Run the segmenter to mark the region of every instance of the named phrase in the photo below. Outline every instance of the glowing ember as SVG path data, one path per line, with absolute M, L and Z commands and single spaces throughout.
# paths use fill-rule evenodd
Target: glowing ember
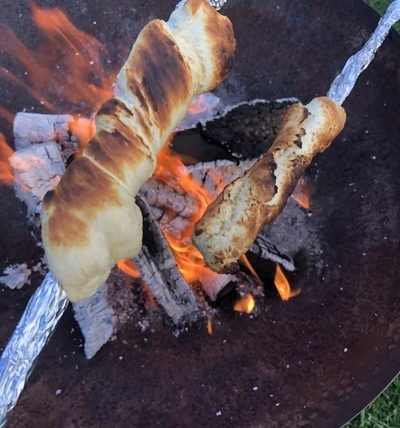
M 207 330 L 208 334 L 212 335 L 213 331 L 212 330 L 212 319 L 208 317 L 207 320 Z
M 303 177 L 298 181 L 298 182 L 294 191 L 292 195 L 293 199 L 301 206 L 305 209 L 310 209 L 311 201 L 311 186 L 309 182 Z
M 286 300 L 299 294 L 301 290 L 292 291 L 289 282 L 283 272 L 279 265 L 277 263 L 274 281 L 276 287 L 279 293 L 282 300 Z
M 247 294 L 247 295 L 237 301 L 234 305 L 233 309 L 238 312 L 244 312 L 249 314 L 250 313 L 254 310 L 255 304 L 254 298 L 251 294 Z
M 130 259 L 124 259 L 118 263 L 117 266 L 119 269 L 128 275 L 134 278 L 140 278 L 140 273 L 137 268 L 134 262 Z
M 8 159 L 14 152 L 11 148 L 7 143 L 3 135 L 0 132 L 0 183 L 10 185 L 13 183 L 14 177 L 12 171 L 11 166 Z

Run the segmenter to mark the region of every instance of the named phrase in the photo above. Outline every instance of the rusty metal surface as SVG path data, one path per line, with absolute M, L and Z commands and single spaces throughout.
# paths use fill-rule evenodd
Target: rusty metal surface
M 222 310 L 210 337 L 203 325 L 197 325 L 177 339 L 168 325 L 144 335 L 133 325 L 129 325 L 90 362 L 84 359 L 76 324 L 68 311 L 41 358 L 10 420 L 11 427 L 72 426 L 155 426 L 262 426 L 275 427 L 311 426 L 316 427 L 339 426 L 357 413 L 387 385 L 400 368 L 400 289 L 398 285 L 400 224 L 399 123 L 400 101 L 400 39 L 392 32 L 368 70 L 364 72 L 351 95 L 344 104 L 348 115 L 346 129 L 328 151 L 316 159 L 307 175 L 315 183 L 310 221 L 320 232 L 325 268 L 321 276 L 312 265 L 303 264 L 304 270 L 291 279 L 303 290 L 299 296 L 284 303 L 271 296 L 260 315 L 253 319 Z M 361 47 L 377 23 L 378 17 L 362 2 L 325 0 L 296 2 L 285 0 L 267 2 L 230 0 L 223 10 L 233 21 L 238 42 L 237 57 L 233 72 L 216 94 L 227 103 L 255 98 L 297 97 L 306 103 L 315 96 L 324 94 L 348 57 Z M 37 3 L 66 9 L 74 23 L 108 45 L 114 62 L 121 64 L 135 35 L 149 18 L 168 16 L 174 1 L 142 1 L 100 2 L 46 0 Z M 14 200 L 11 190 L 0 188 L 3 209 L 0 214 L 1 268 L 10 263 L 37 259 L 40 255 L 24 223 L 23 208 Z M 0 348 L 5 345 L 15 326 L 34 287 L 17 291 L 2 290 L 0 304 Z M 26 2 L 3 0 L 0 21 L 7 24 L 29 45 L 36 46 L 41 40 L 30 22 Z M 15 112 L 33 104 L 23 92 L 0 82 L 1 103 Z M 1 123 L 3 133 L 9 134 L 8 125 Z M 68 106 L 60 106 L 60 112 L 65 112 Z

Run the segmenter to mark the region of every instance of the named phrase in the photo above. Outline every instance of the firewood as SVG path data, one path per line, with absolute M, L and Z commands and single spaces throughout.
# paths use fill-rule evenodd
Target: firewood
M 175 259 L 159 226 L 154 220 L 151 215 L 149 206 L 142 196 L 137 196 L 136 201 L 142 212 L 143 216 L 143 243 L 142 248 L 137 256 L 133 259 L 143 279 L 147 284 L 158 302 L 173 321 L 175 323 L 185 320 L 193 320 L 196 318 L 198 309 L 195 297 L 190 287 L 184 279 L 179 270 L 176 264 Z
M 57 144 L 52 142 L 32 145 L 16 151 L 9 159 L 11 165 L 14 173 L 14 187 L 17 197 L 26 204 L 28 213 L 28 218 L 32 218 L 36 214 L 40 213 L 41 202 L 45 194 L 56 186 L 65 170 L 64 162 Z
M 257 159 L 253 159 L 241 160 L 241 162 L 224 159 L 208 162 L 200 162 L 193 165 L 187 166 L 187 169 L 194 179 L 206 189 L 212 199 L 216 198 L 223 188 L 226 185 L 242 175 L 255 163 Z
M 292 257 L 279 248 L 270 240 L 263 234 L 258 234 L 257 238 L 253 244 L 250 248 L 250 252 L 266 260 L 270 260 L 277 263 L 281 265 L 288 271 L 295 271 L 295 266 Z
M 74 316 L 78 323 L 85 340 L 84 347 L 84 351 L 87 359 L 91 359 L 98 351 L 101 347 L 109 341 L 116 328 L 116 316 L 113 309 L 108 303 L 106 286 L 103 284 L 93 296 L 78 303 L 73 303 Z
M 202 273 L 200 280 L 202 284 L 202 288 L 208 297 L 214 303 L 218 298 L 223 290 L 227 287 L 228 284 L 238 282 L 238 278 L 236 275 L 226 274 L 216 274 L 212 271 L 206 268 Z
M 14 120 L 13 130 L 15 145 L 16 149 L 24 148 L 36 143 L 63 141 L 71 139 L 68 123 L 73 121 L 73 117 L 67 114 L 63 115 L 43 114 L 20 112 L 18 112 Z
M 284 114 L 290 105 L 299 100 L 292 98 L 270 101 L 258 99 L 242 102 L 238 104 L 227 107 L 221 115 L 206 123 L 201 126 L 200 130 L 204 138 L 208 141 L 216 144 L 225 148 L 230 157 L 237 159 L 247 159 L 257 157 L 265 153 L 273 142 L 276 136 Z
M 33 144 L 38 144 L 46 142 L 55 142 L 59 144 L 65 161 L 73 154 L 79 151 L 80 145 L 86 142 L 93 133 L 95 124 L 91 119 L 74 117 L 68 114 L 57 115 L 51 114 L 40 114 L 34 113 L 18 112 L 14 120 L 13 131 L 16 150 L 28 147 Z

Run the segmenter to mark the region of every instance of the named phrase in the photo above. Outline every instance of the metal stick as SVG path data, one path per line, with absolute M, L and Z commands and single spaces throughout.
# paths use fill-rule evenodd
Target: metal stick
M 8 414 L 15 405 L 33 368 L 35 361 L 52 334 L 59 320 L 63 314 L 69 302 L 64 291 L 58 285 L 57 279 L 49 272 L 40 286 L 31 298 L 17 326 L 0 359 L 0 427 L 4 427 Z
M 377 27 L 372 35 L 364 45 L 362 49 L 348 59 L 341 73 L 334 80 L 327 94 L 326 95 L 341 106 L 352 90 L 360 74 L 366 69 L 373 59 L 377 51 L 385 39 L 392 25 L 400 19 L 400 0 L 394 0 L 389 6 L 386 12 L 379 22 Z
M 207 0 L 207 2 L 217 10 L 220 10 L 223 5 L 227 3 L 228 0 Z M 179 9 L 183 7 L 184 5 L 188 0 L 182 0 L 177 4 L 176 9 Z

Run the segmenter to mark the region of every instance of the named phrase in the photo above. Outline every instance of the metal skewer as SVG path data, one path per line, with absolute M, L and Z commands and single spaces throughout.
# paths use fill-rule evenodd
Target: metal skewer
M 327 94 L 326 95 L 341 106 L 352 90 L 360 74 L 366 69 L 373 59 L 378 49 L 382 44 L 391 28 L 400 18 L 400 0 L 394 0 L 389 6 L 384 15 L 380 20 L 377 27 L 374 32 L 362 48 L 355 54 L 349 58 L 341 72 L 333 81 Z
M 49 272 L 42 283 L 31 298 L 24 313 L 2 355 L 0 359 L 0 428 L 5 426 L 8 413 L 14 408 L 37 359 L 41 351 L 49 339 L 69 303 L 67 296 L 59 286 L 57 280 Z M 349 59 L 341 72 L 332 83 L 327 95 L 337 103 L 341 105 L 350 93 L 362 71 L 366 69 L 394 23 L 400 19 L 400 0 L 395 0 L 389 7 L 373 34 L 360 51 Z M 228 0 L 207 0 L 218 11 Z M 176 7 L 182 7 L 187 0 L 183 0 Z
M 51 336 L 58 322 L 68 305 L 69 301 L 65 293 L 59 286 L 57 281 L 52 274 L 48 273 L 40 286 L 31 298 L 17 326 L 0 359 L 0 428 L 5 425 L 8 413 L 14 408 L 28 378 L 41 351 Z

